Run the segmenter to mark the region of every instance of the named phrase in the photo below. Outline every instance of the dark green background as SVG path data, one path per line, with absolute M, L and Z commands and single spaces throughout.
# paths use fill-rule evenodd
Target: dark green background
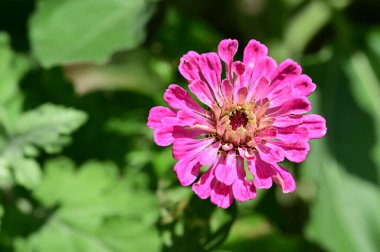
M 41 252 L 214 251 L 320 251 L 377 252 L 380 248 L 380 1 L 368 0 L 164 0 L 0 0 L 0 251 Z M 181 187 L 174 174 L 170 147 L 160 148 L 153 143 L 153 133 L 146 126 L 149 108 L 164 104 L 162 96 L 169 83 L 176 83 L 186 87 L 186 82 L 177 71 L 179 58 L 191 49 L 201 53 L 215 50 L 222 38 L 237 38 L 241 44 L 236 58 L 241 58 L 244 46 L 251 39 L 256 39 L 268 46 L 270 55 L 279 62 L 287 58 L 295 59 L 318 86 L 311 98 L 314 112 L 323 115 L 327 120 L 328 133 L 323 140 L 314 140 L 307 160 L 299 165 L 284 162 L 297 180 L 297 190 L 291 194 L 282 194 L 277 186 L 267 190 L 258 190 L 258 197 L 251 202 L 235 203 L 227 210 L 218 209 L 207 200 L 203 201 L 196 197 L 189 188 Z

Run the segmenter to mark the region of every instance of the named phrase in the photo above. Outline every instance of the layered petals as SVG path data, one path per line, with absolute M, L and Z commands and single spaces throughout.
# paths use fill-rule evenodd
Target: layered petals
M 178 180 L 180 181 L 181 185 L 186 186 L 187 186 L 193 183 L 196 179 L 199 174 L 200 170 L 202 166 L 197 160 L 196 158 L 183 158 L 176 163 L 174 167 L 174 171 L 176 172 Z
M 305 114 L 311 111 L 311 104 L 307 97 L 314 92 L 316 86 L 308 76 L 302 73 L 301 67 L 291 59 L 287 59 L 278 65 L 275 60 L 267 55 L 268 51 L 266 46 L 255 40 L 250 40 L 244 49 L 242 61 L 234 60 L 238 47 L 238 40 L 225 39 L 218 44 L 218 53 L 211 52 L 199 54 L 191 50 L 180 59 L 179 71 L 188 82 L 190 90 L 203 105 L 199 105 L 185 89 L 175 84 L 170 85 L 163 96 L 169 108 L 158 106 L 150 109 L 147 126 L 154 130 L 154 140 L 157 145 L 166 146 L 173 144 L 172 150 L 173 156 L 177 161 L 174 170 L 181 185 L 186 186 L 192 185 L 193 192 L 201 199 L 209 198 L 212 203 L 222 208 L 228 208 L 234 201 L 246 201 L 256 198 L 256 189 L 269 189 L 275 182 L 285 194 L 296 190 L 296 183 L 290 172 L 278 164 L 286 159 L 298 163 L 305 160 L 310 149 L 309 140 L 323 137 L 327 131 L 325 118 L 315 114 Z M 204 174 L 200 173 L 202 166 L 206 166 Z M 222 73 L 224 63 L 225 73 Z

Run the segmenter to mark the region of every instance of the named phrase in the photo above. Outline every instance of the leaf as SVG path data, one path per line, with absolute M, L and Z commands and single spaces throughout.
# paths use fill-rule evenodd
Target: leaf
M 46 171 L 39 186 L 34 191 L 34 196 L 47 208 L 57 208 L 53 214 L 39 231 L 24 239 L 19 239 L 16 244 L 17 251 L 33 251 L 48 252 L 52 251 L 73 252 L 91 251 L 98 252 L 126 252 L 140 249 L 144 251 L 158 251 L 160 247 L 159 237 L 154 225 L 158 214 L 154 195 L 144 190 L 140 190 L 130 186 L 128 180 L 118 177 L 117 168 L 113 163 L 88 162 L 77 170 L 71 161 L 63 158 L 51 161 L 45 165 Z
M 322 1 L 311 1 L 295 15 L 292 18 L 287 25 L 285 29 L 285 44 L 292 52 L 296 52 L 298 53 L 302 52 L 311 40 L 326 24 L 329 20 L 331 15 L 331 11 L 328 5 Z
M 8 35 L 5 33 L 0 33 L 0 104 L 4 105 L 7 102 L 11 99 L 15 97 L 19 92 L 18 83 L 20 79 L 29 67 L 28 62 L 25 58 L 20 55 L 13 53 L 9 45 L 10 41 Z
M 18 85 L 18 83 L 22 77 L 29 68 L 29 63 L 26 58 L 13 52 L 12 51 L 9 45 L 10 44 L 9 37 L 6 33 L 0 33 L 0 148 L 2 147 L 2 143 L 1 134 L 2 131 L 9 131 L 13 124 L 15 119 L 21 111 L 21 94 Z
M 379 216 L 380 208 L 380 191 L 372 184 L 349 174 L 329 155 L 323 142 L 314 142 L 312 148 L 314 150 L 307 160 L 308 172 L 303 174 L 308 178 L 312 178 L 315 181 L 318 188 L 318 193 L 315 201 L 312 206 L 310 221 L 305 232 L 309 238 L 324 245 L 330 251 L 364 251 L 375 252 L 380 248 L 380 244 L 378 238 L 380 234 L 380 220 Z
M 37 108 L 23 114 L 19 119 L 13 130 L 13 134 L 9 136 L 9 140 L 2 152 L 2 155 L 8 158 L 19 156 L 23 153 L 35 154 L 36 152 L 34 146 L 42 148 L 49 153 L 56 153 L 71 140 L 68 135 L 75 130 L 85 122 L 87 117 L 84 112 L 73 109 L 51 104 L 44 104 Z
M 44 67 L 50 67 L 56 65 L 78 62 L 91 62 L 102 63 L 106 62 L 115 51 L 135 48 L 142 42 L 145 36 L 144 27 L 152 13 L 152 0 L 83 0 L 79 1 L 75 0 L 51 1 L 39 0 L 37 6 L 37 10 L 33 16 L 30 23 L 30 37 L 33 51 L 35 55 Z
M 151 57 L 146 51 L 140 50 L 134 50 L 120 57 L 115 61 L 105 64 L 73 64 L 65 67 L 65 74 L 73 83 L 76 92 L 81 95 L 100 90 L 132 90 L 141 93 L 150 95 L 160 89 L 160 81 L 158 77 L 149 66 L 149 61 Z
M 372 155 L 373 159 L 376 163 L 377 167 L 379 182 L 380 180 L 380 82 L 377 78 L 375 71 L 368 58 L 367 55 L 362 52 L 357 52 L 350 57 L 345 66 L 345 70 L 350 79 L 350 87 L 352 91 L 353 96 L 356 100 L 357 104 L 361 106 L 373 119 L 375 123 L 376 135 L 377 135 L 376 144 L 372 151 Z
M 41 176 L 41 172 L 40 168 L 38 164 L 34 159 L 17 158 L 10 161 L 10 163 L 14 172 L 15 180 L 18 184 L 22 185 L 25 187 L 30 189 L 35 187 L 35 186 L 39 184 Z

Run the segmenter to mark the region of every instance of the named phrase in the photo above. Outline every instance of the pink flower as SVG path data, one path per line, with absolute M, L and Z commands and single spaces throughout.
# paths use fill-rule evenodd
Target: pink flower
M 184 186 L 192 185 L 193 190 L 202 200 L 210 197 L 211 202 L 222 208 L 228 208 L 235 199 L 242 202 L 256 197 L 256 188 L 271 188 L 273 181 L 281 187 L 284 193 L 294 192 L 296 186 L 292 175 L 277 163 L 286 159 L 298 163 L 304 161 L 309 150 L 309 140 L 322 137 L 326 133 L 325 118 L 315 114 L 303 115 L 311 110 L 311 104 L 307 98 L 317 87 L 308 76 L 301 73 L 301 67 L 294 61 L 287 59 L 278 65 L 271 57 L 267 56 L 267 47 L 255 40 L 251 40 L 244 50 L 243 61 L 234 61 L 233 58 L 237 51 L 238 44 L 236 40 L 227 39 L 221 41 L 218 47 L 218 54 L 213 52 L 201 54 L 191 51 L 180 59 L 179 72 L 189 81 L 189 89 L 205 106 L 200 106 L 185 89 L 175 84 L 170 85 L 163 97 L 170 108 L 159 106 L 152 108 L 149 113 L 148 126 L 154 130 L 154 142 L 161 146 L 173 145 L 173 157 L 178 160 L 174 168 L 180 183 Z M 253 177 L 253 181 L 247 180 L 245 162 Z M 202 174 L 195 184 L 202 166 L 209 166 L 208 170 Z M 226 77 L 222 79 L 222 65 L 220 59 L 225 63 Z

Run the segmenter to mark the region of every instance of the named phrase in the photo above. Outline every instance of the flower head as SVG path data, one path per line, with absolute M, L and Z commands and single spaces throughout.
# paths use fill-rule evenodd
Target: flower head
M 322 137 L 326 132 L 325 121 L 323 117 L 313 114 L 303 115 L 312 109 L 308 97 L 317 87 L 308 76 L 301 73 L 301 67 L 294 61 L 287 59 L 278 65 L 271 57 L 267 56 L 267 47 L 255 40 L 251 40 L 244 50 L 243 61 L 233 61 L 238 48 L 237 40 L 226 39 L 221 41 L 218 47 L 218 54 L 213 52 L 201 54 L 191 51 L 184 55 L 180 60 L 179 71 L 188 82 L 190 91 L 205 105 L 201 107 L 184 88 L 174 84 L 170 85 L 163 97 L 170 108 L 159 106 L 152 108 L 149 113 L 148 126 L 154 130 L 154 141 L 161 146 L 173 145 L 173 157 L 178 160 L 174 168 L 180 183 L 185 186 L 191 185 L 194 192 L 202 199 L 210 198 L 211 202 L 223 208 L 229 207 L 234 199 L 242 202 L 256 197 L 256 188 L 271 188 L 273 181 L 281 187 L 284 193 L 293 192 L 296 186 L 292 175 L 277 163 L 286 159 L 298 163 L 304 161 L 309 150 L 309 140 Z M 202 165 L 210 167 L 198 179 Z M 247 178 L 245 163 L 253 177 L 252 181 Z M 224 61 L 226 73 L 222 78 L 222 65 L 220 60 Z

